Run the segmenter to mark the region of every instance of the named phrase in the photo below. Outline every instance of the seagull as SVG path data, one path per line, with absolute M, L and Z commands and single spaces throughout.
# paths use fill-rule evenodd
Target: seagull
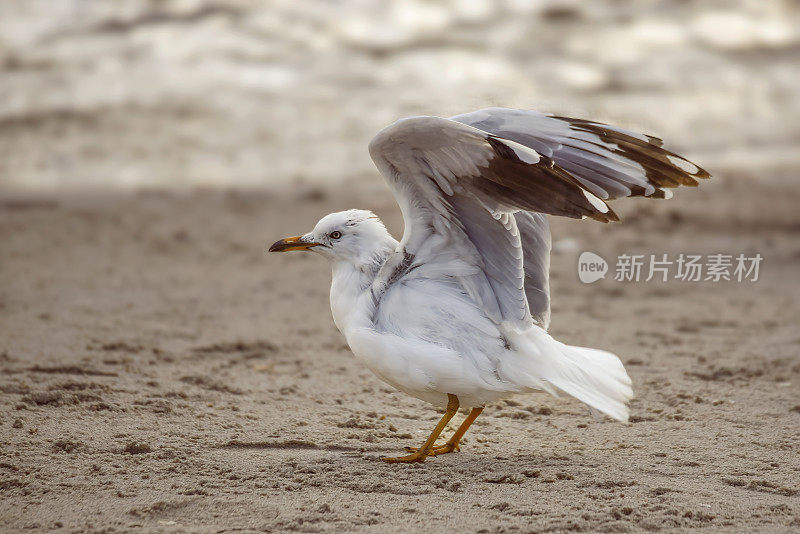
M 405 448 L 409 455 L 381 458 L 390 463 L 424 462 L 426 458 L 459 450 L 459 442 L 486 405 L 512 395 L 538 391 L 573 396 L 593 410 L 625 423 L 633 384 L 619 358 L 611 352 L 562 344 L 547 333 L 550 320 L 549 263 L 551 240 L 546 214 L 607 222 L 620 220 L 607 201 L 630 196 L 668 199 L 674 186 L 695 186 L 710 174 L 681 156 L 664 149 L 660 139 L 602 123 L 526 110 L 490 108 L 448 118 L 420 116 L 401 119 L 378 133 L 369 144 L 370 155 L 395 196 L 403 216 L 404 234 L 398 243 L 373 212 L 355 209 L 325 215 L 308 234 L 279 240 L 269 248 L 269 252 L 312 251 L 328 259 L 332 267 L 330 302 L 333 319 L 355 356 L 379 378 L 400 391 L 446 410 L 443 416 L 422 446 Z M 459 408 L 472 408 L 465 420 L 443 445 L 435 443 Z

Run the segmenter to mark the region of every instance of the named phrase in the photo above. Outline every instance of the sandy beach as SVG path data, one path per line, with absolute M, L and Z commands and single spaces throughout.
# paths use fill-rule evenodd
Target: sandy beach
M 384 385 L 354 359 L 330 319 L 327 295 L 330 273 L 321 257 L 265 254 L 273 239 L 310 228 L 320 214 L 352 206 L 371 207 L 399 230 L 398 213 L 389 194 L 355 195 L 310 188 L 268 193 L 238 192 L 153 193 L 9 198 L 2 204 L 2 375 L 1 516 L 6 529 L 176 532 L 400 530 L 529 531 L 679 531 L 700 526 L 711 532 L 752 531 L 791 532 L 800 524 L 798 350 L 796 319 L 800 311 L 796 277 L 799 188 L 761 183 L 751 176 L 720 177 L 696 190 L 680 191 L 672 201 L 624 201 L 621 223 L 609 225 L 585 221 L 553 221 L 553 335 L 564 342 L 610 349 L 622 357 L 635 383 L 630 424 L 593 419 L 581 403 L 542 395 L 520 396 L 489 408 L 466 436 L 462 451 L 417 465 L 386 465 L 378 458 L 422 441 L 439 416 L 433 409 Z M 617 282 L 609 278 L 588 286 L 577 280 L 576 251 L 588 248 L 608 257 L 627 251 L 759 252 L 765 257 L 758 282 Z

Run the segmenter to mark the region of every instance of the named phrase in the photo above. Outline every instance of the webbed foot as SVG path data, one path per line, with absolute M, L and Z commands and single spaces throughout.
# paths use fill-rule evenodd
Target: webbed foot
M 436 456 L 456 451 L 460 451 L 460 446 L 457 444 L 452 444 L 448 442 L 443 445 L 435 446 L 428 452 L 428 456 Z M 415 447 L 404 447 L 404 450 L 408 451 L 413 453 L 419 451 L 419 448 Z

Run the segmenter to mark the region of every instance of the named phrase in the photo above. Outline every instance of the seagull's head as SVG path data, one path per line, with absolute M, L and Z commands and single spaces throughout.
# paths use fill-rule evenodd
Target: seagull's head
M 313 251 L 332 260 L 359 263 L 369 260 L 379 251 L 396 243 L 390 235 L 381 220 L 372 211 L 352 209 L 327 215 L 316 224 L 312 231 L 301 236 L 289 237 L 277 241 L 269 248 L 269 252 Z

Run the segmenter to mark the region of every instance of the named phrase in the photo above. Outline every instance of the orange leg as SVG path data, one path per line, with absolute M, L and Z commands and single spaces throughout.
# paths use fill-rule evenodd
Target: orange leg
M 460 450 L 459 443 L 461 439 L 474 421 L 482 412 L 484 408 L 482 406 L 477 408 L 473 408 L 470 413 L 465 419 L 453 435 L 444 445 L 434 446 L 428 454 L 431 456 L 435 456 Z M 410 452 L 415 452 L 419 449 L 411 447 L 406 447 L 406 450 Z
M 401 463 L 424 462 L 427 456 L 431 454 L 435 442 L 448 423 L 456 413 L 459 406 L 459 402 L 457 396 L 448 393 L 448 402 L 446 411 L 441 419 L 422 447 L 414 451 L 409 456 L 395 457 L 383 457 L 382 460 L 389 463 Z

